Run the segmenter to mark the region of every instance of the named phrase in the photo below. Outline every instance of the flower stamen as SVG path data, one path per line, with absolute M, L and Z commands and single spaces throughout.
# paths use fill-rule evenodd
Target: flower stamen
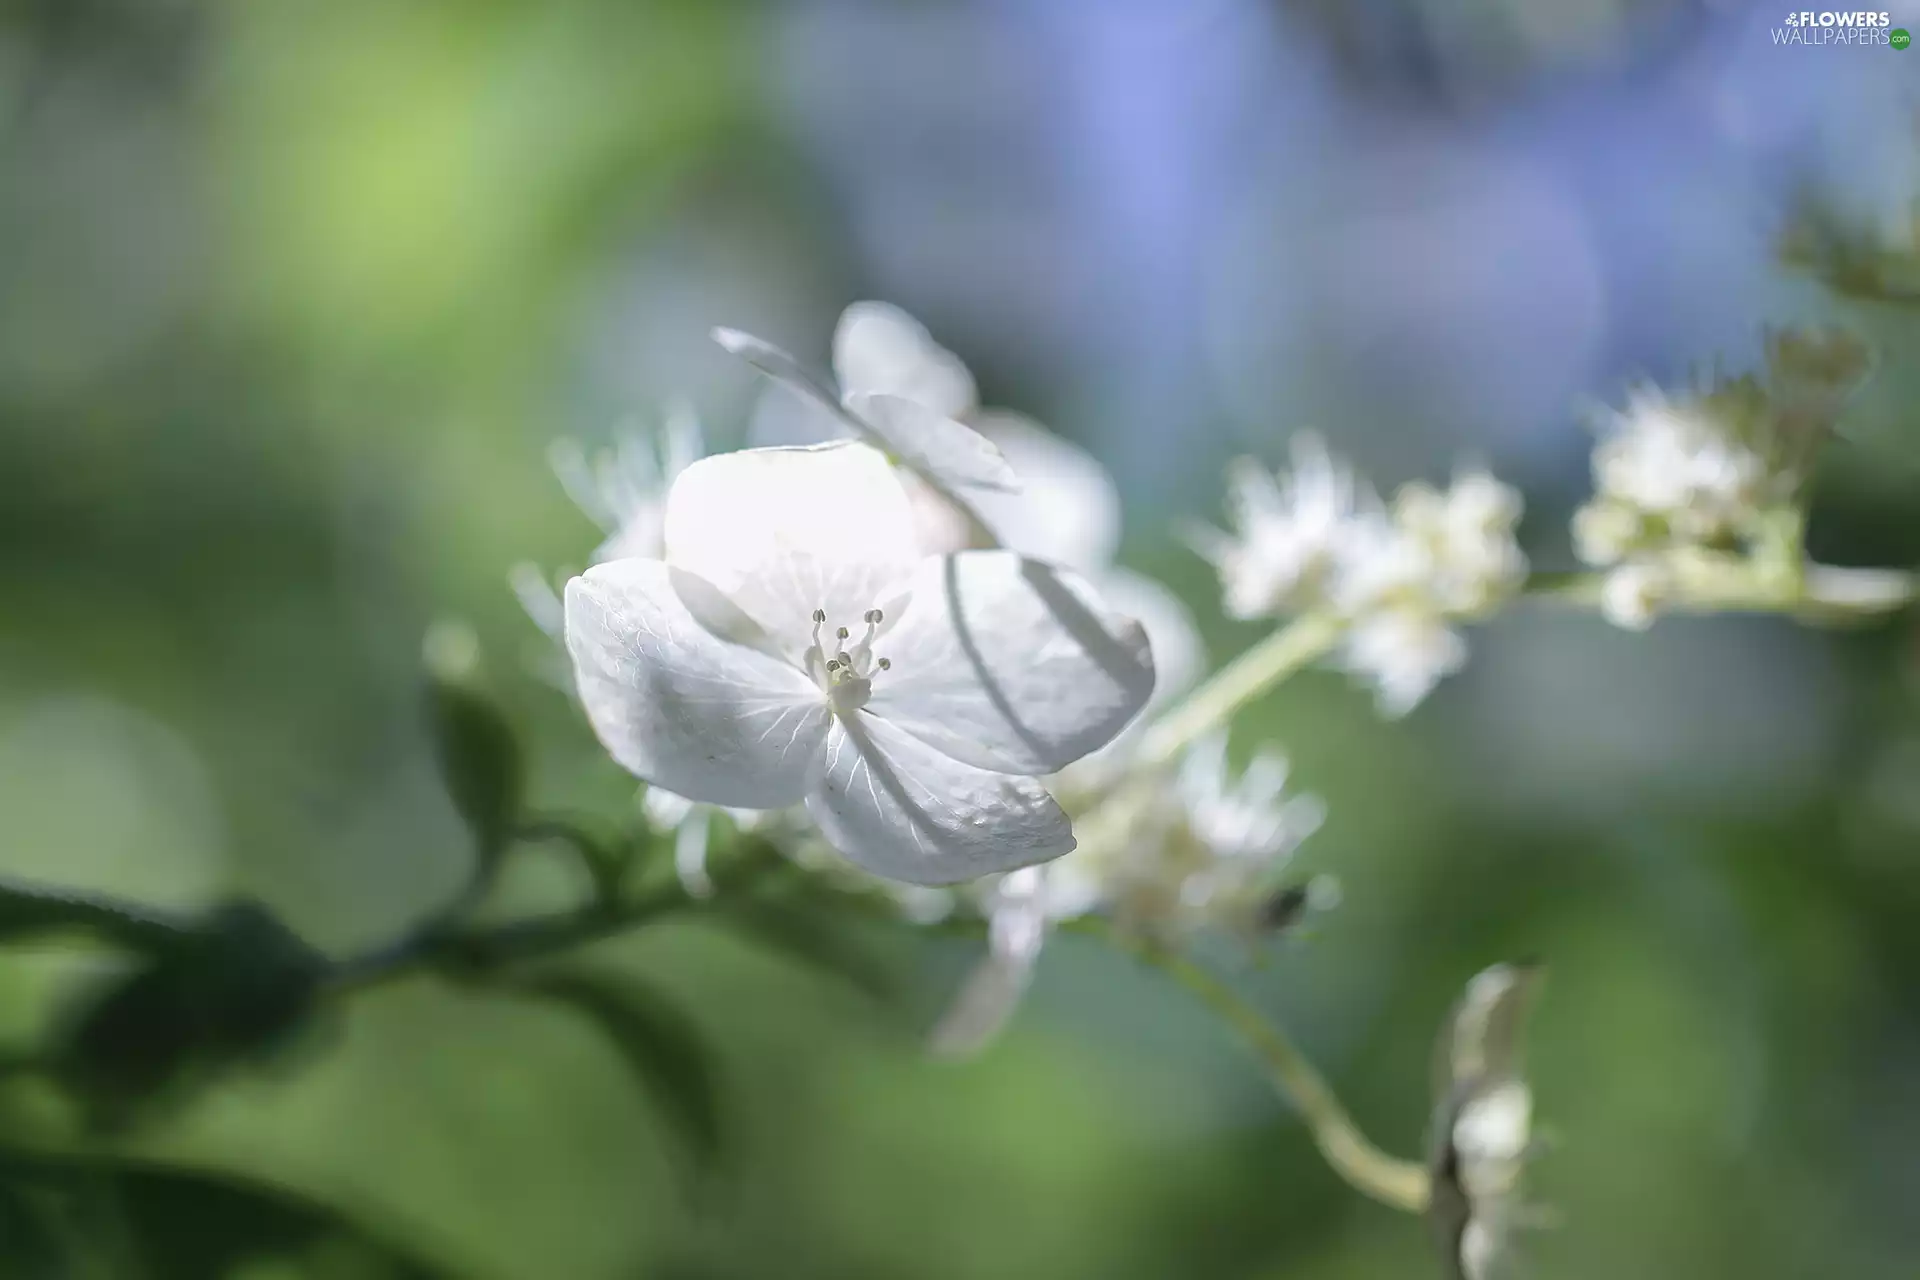
M 863 707 L 871 694 L 871 678 L 876 672 L 891 669 L 891 660 L 874 658 L 873 645 L 885 616 L 880 609 L 870 609 L 864 613 L 865 633 L 849 647 L 827 650 L 823 637 L 828 620 L 824 608 L 814 610 L 811 643 L 803 656 L 803 665 L 827 695 L 832 708 L 842 713 Z M 850 627 L 834 627 L 835 640 L 844 642 L 854 639 Z

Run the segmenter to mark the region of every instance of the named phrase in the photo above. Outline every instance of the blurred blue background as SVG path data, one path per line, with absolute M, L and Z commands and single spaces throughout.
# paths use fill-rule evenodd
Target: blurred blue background
M 330 954 L 376 945 L 456 891 L 469 855 L 418 717 L 420 635 L 436 617 L 468 619 L 535 758 L 537 803 L 621 815 L 633 791 L 533 666 L 544 646 L 505 584 L 513 563 L 579 564 L 597 539 L 545 468 L 552 439 L 602 440 L 684 393 L 721 443 L 740 439 L 759 385 L 706 332 L 738 325 L 822 365 L 835 316 L 857 297 L 901 303 L 976 369 L 986 401 L 1025 409 L 1105 460 L 1127 495 L 1127 556 L 1193 605 L 1221 658 L 1259 634 L 1219 621 L 1212 573 L 1172 536 L 1178 520 L 1216 517 L 1221 466 L 1239 452 L 1279 463 L 1294 430 L 1317 428 L 1384 487 L 1480 460 L 1526 491 L 1535 565 L 1570 567 L 1565 517 L 1586 492 L 1587 410 L 1641 378 L 1750 367 L 1764 324 L 1841 320 L 1875 341 L 1882 369 L 1850 412 L 1817 486 L 1814 551 L 1841 564 L 1920 562 L 1919 329 L 1903 307 L 1838 297 L 1779 253 L 1809 207 L 1893 258 L 1913 253 L 1920 52 L 1776 45 L 1782 11 L 1700 0 L 1133 0 L 513 2 L 18 0 L 0 16 L 0 871 L 181 908 L 250 893 Z M 1533 953 L 1553 971 L 1534 1039 L 1539 1114 L 1560 1139 L 1538 1173 L 1565 1224 L 1528 1242 L 1539 1277 L 1913 1277 L 1920 1262 L 1920 658 L 1910 620 L 1834 635 L 1758 619 L 1666 620 L 1644 637 L 1525 603 L 1474 636 L 1472 665 L 1404 723 L 1386 725 L 1338 675 L 1305 675 L 1240 724 L 1236 750 L 1277 742 L 1331 814 L 1300 865 L 1340 876 L 1346 904 L 1256 966 L 1224 947 L 1207 958 L 1300 1036 L 1383 1146 L 1414 1155 L 1425 1129 L 1428 1046 L 1458 985 L 1488 962 Z M 686 1208 L 656 1118 L 602 1042 L 556 1012 L 423 980 L 369 995 L 293 1065 L 229 1080 L 183 1113 L 125 1139 L 119 1157 L 288 1194 L 462 1277 L 1396 1277 L 1434 1274 L 1422 1229 L 1337 1183 L 1244 1050 L 1173 987 L 1083 939 L 1053 947 L 1012 1033 L 977 1062 L 929 1062 L 919 1042 L 978 945 L 882 929 L 871 941 L 904 994 L 890 1010 L 699 924 L 668 924 L 602 949 L 681 997 L 720 1047 L 739 1184 L 724 1214 Z M 44 947 L 0 956 L 0 1033 L 21 1042 L 95 960 Z M 267 1210 L 126 1179 L 116 1219 L 217 1237 Z M 373 1248 L 321 1241 L 232 1276 L 398 1276 Z M 521 903 L 561 901 L 580 889 L 557 870 L 508 887 Z

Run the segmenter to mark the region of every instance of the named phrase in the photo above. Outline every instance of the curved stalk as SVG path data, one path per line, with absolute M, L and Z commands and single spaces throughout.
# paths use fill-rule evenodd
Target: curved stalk
M 1412 1214 L 1426 1211 L 1431 1183 L 1423 1165 L 1387 1154 L 1366 1138 L 1319 1071 L 1279 1027 L 1245 1002 L 1220 979 L 1188 957 L 1102 924 L 1090 930 L 1178 982 L 1225 1022 L 1259 1058 L 1275 1088 L 1297 1108 L 1329 1166 L 1349 1185 L 1384 1205 Z

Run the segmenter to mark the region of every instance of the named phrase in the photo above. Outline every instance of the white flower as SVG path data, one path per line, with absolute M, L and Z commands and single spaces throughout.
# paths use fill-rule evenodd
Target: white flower
M 1131 915 L 1136 926 L 1162 932 L 1186 932 L 1212 922 L 1244 923 L 1277 887 L 1274 877 L 1301 842 L 1317 830 L 1325 818 L 1322 803 L 1313 796 L 1284 796 L 1289 770 L 1285 757 L 1268 749 L 1259 750 L 1236 780 L 1228 769 L 1226 736 L 1216 734 L 1195 744 L 1183 758 L 1162 823 L 1165 831 L 1161 856 L 1138 862 L 1125 859 L 1108 874 L 1112 883 L 1105 893 L 1123 916 Z
M 1706 541 L 1739 533 L 1752 519 L 1765 497 L 1772 471 L 1764 458 L 1717 419 L 1712 406 L 1702 398 L 1671 400 L 1657 389 L 1645 388 L 1632 393 L 1625 411 L 1609 413 L 1605 436 L 1593 453 L 1593 469 L 1597 497 L 1649 520 L 1660 520 L 1682 540 Z
M 1092 454 L 1020 414 L 990 409 L 973 421 L 1001 450 L 1021 482 L 1019 493 L 980 493 L 974 497 L 975 510 L 1004 547 L 1036 559 L 1074 569 L 1092 582 L 1106 601 L 1143 625 L 1152 649 L 1157 682 L 1148 709 L 1159 706 L 1185 692 L 1206 667 L 1205 649 L 1190 610 L 1163 584 L 1115 563 L 1120 541 L 1121 501 L 1110 473 Z M 1100 754 L 1110 754 L 1125 744 L 1117 742 Z
M 1225 737 L 1217 734 L 1192 746 L 1172 778 L 1141 777 L 1133 785 L 1155 790 L 1121 840 L 1110 846 L 1082 848 L 1046 865 L 1015 871 L 988 887 L 983 905 L 989 920 L 989 955 L 970 977 L 932 1038 L 936 1050 L 952 1053 L 976 1050 L 1002 1027 L 1026 989 L 1051 924 L 1101 911 L 1113 916 L 1122 927 L 1171 940 L 1217 924 L 1248 934 L 1259 930 L 1293 851 L 1322 824 L 1325 809 L 1314 796 L 1286 797 L 1287 763 L 1279 754 L 1262 750 L 1236 779 L 1228 768 Z M 1316 904 L 1327 896 L 1324 886 L 1315 894 Z
M 1572 527 L 1576 554 L 1587 564 L 1607 570 L 1601 585 L 1602 614 L 1620 627 L 1644 631 L 1668 602 L 1685 600 L 1690 573 L 1698 569 L 1712 576 L 1738 575 L 1783 526 L 1770 515 L 1791 505 L 1799 477 L 1783 446 L 1818 433 L 1826 423 L 1807 421 L 1805 406 L 1811 400 L 1796 375 L 1786 377 L 1787 393 L 1778 400 L 1751 378 L 1723 384 L 1712 390 L 1671 397 L 1656 388 L 1636 388 L 1623 411 L 1604 411 L 1592 461 L 1595 495 L 1575 513 Z M 1797 556 L 1799 547 L 1771 549 Z
M 667 491 L 679 474 L 706 453 L 702 427 L 691 406 L 684 401 L 670 402 L 656 436 L 629 430 L 590 458 L 576 440 L 557 439 L 548 451 L 549 465 L 576 506 L 604 530 L 603 541 L 589 554 L 589 565 L 629 557 L 661 557 Z M 643 793 L 642 806 L 651 826 L 675 832 L 675 864 L 682 882 L 692 896 L 705 897 L 713 891 L 705 865 L 710 823 L 709 809 L 657 786 Z M 539 628 L 558 641 L 564 631 L 564 608 L 558 591 L 540 567 L 523 562 L 512 569 L 509 580 L 524 610 Z M 727 810 L 738 824 L 752 825 L 752 810 Z M 554 681 L 571 689 L 570 673 L 554 673 Z
M 1578 509 L 1573 517 L 1572 528 L 1575 554 L 1586 565 L 1602 567 L 1618 564 L 1632 553 L 1642 531 L 1642 518 L 1634 509 L 1610 499 L 1596 498 Z
M 896 308 L 877 303 L 859 303 L 844 314 L 833 344 L 837 393 L 811 377 L 792 355 L 756 337 L 730 328 L 715 328 L 713 338 L 723 347 L 831 416 L 839 431 L 869 443 L 943 491 L 1017 489 L 1014 473 L 992 443 L 953 415 L 972 410 L 973 380 L 956 358 L 935 343 L 917 323 Z M 818 435 L 815 427 L 802 426 L 803 439 Z
M 906 495 L 878 451 L 844 443 L 800 449 L 758 449 L 706 459 L 685 470 L 668 494 L 663 559 L 624 559 L 595 567 L 566 587 L 567 638 L 588 718 L 616 760 L 643 778 L 696 801 L 749 808 L 781 809 L 802 800 L 829 843 L 869 871 L 911 883 L 949 883 L 1045 861 L 1074 847 L 1070 823 L 1034 775 L 1054 772 L 1109 741 L 1146 701 L 1154 679 L 1147 643 L 1139 625 L 1106 609 L 1078 576 L 1002 550 L 920 557 Z
M 1610 571 L 1602 581 L 1600 605 L 1603 616 L 1618 627 L 1631 630 L 1646 630 L 1651 626 L 1661 605 L 1673 590 L 1672 574 L 1666 566 L 1656 561 L 1626 563 Z
M 895 395 L 920 404 L 949 418 L 966 421 L 977 407 L 975 382 L 970 371 L 958 356 L 935 341 L 925 327 L 899 307 L 884 302 L 864 301 L 848 305 L 837 323 L 832 344 L 834 371 L 844 394 L 865 392 Z
M 589 565 L 631 556 L 657 558 L 661 555 L 666 493 L 676 476 L 705 454 L 702 428 L 691 406 L 680 400 L 669 405 L 656 437 L 624 431 L 611 446 L 590 458 L 576 440 L 557 439 L 548 451 L 549 463 L 570 499 L 603 530 L 604 538 L 590 555 Z M 544 572 L 530 563 L 514 567 L 510 581 L 524 609 L 540 629 L 558 638 L 564 623 L 560 598 Z
M 1230 475 L 1231 533 L 1204 529 L 1195 538 L 1196 547 L 1218 568 L 1228 611 L 1243 618 L 1322 612 L 1345 623 L 1338 660 L 1345 669 L 1375 685 L 1380 710 L 1392 716 L 1410 712 L 1442 678 L 1463 666 L 1468 649 L 1452 623 L 1486 616 L 1522 587 L 1528 566 L 1513 535 L 1523 507 L 1518 493 L 1482 470 L 1463 472 L 1443 491 L 1418 482 L 1403 487 L 1388 510 L 1311 436 L 1294 441 L 1295 471 L 1277 479 L 1251 461 L 1241 461 Z
M 1318 436 L 1300 433 L 1292 441 L 1293 470 L 1279 479 L 1252 459 L 1239 459 L 1229 471 L 1227 503 L 1233 534 L 1202 527 L 1194 533 L 1196 548 L 1215 565 L 1222 579 L 1225 609 L 1233 618 L 1246 619 L 1307 611 L 1321 604 L 1354 526 L 1378 503 L 1372 492 L 1361 490 L 1350 470 L 1335 462 Z
M 1197 627 L 1185 605 L 1160 583 L 1114 564 L 1121 535 L 1121 500 L 1107 469 L 1091 454 L 1020 413 L 978 406 L 974 379 L 964 363 L 902 309 L 882 302 L 855 302 L 840 317 L 833 339 L 833 369 L 844 394 L 883 393 L 906 398 L 977 430 L 1005 460 L 1016 488 L 969 488 L 966 495 L 971 511 L 1002 546 L 1041 561 L 1072 569 L 1089 579 L 1104 599 L 1143 624 L 1152 647 L 1156 676 L 1152 706 L 1183 693 L 1206 665 Z M 853 431 L 837 408 L 821 409 L 819 388 L 808 384 L 804 402 L 782 392 L 769 392 L 756 412 L 752 437 L 762 444 L 813 444 Z M 909 474 L 905 479 L 925 548 L 931 551 L 961 551 L 975 545 L 976 530 L 948 501 Z
M 1332 608 L 1349 622 L 1341 644 L 1340 665 L 1374 684 L 1382 713 L 1395 717 L 1413 710 L 1442 678 L 1459 670 L 1468 658 L 1467 643 L 1451 623 L 1486 615 L 1521 588 L 1527 563 L 1512 535 L 1522 507 L 1517 493 L 1485 472 L 1460 474 L 1445 492 L 1420 483 L 1406 485 L 1397 493 L 1390 516 L 1363 515 L 1348 525 L 1330 590 Z
M 1400 717 L 1412 711 L 1442 679 L 1462 669 L 1468 656 L 1466 641 L 1435 611 L 1416 608 L 1388 608 L 1358 616 L 1351 624 L 1343 640 L 1340 661 L 1343 668 L 1373 684 L 1380 713 L 1389 717 Z
M 1724 581 L 1757 567 L 1766 570 L 1803 558 L 1801 491 L 1823 441 L 1832 433 L 1835 420 L 1872 365 L 1871 354 L 1862 342 L 1841 330 L 1771 332 L 1765 342 L 1765 375 L 1726 379 L 1673 397 L 1653 386 L 1634 389 L 1623 410 L 1602 410 L 1593 457 L 1594 496 L 1573 517 L 1575 550 L 1583 561 L 1598 568 L 1619 567 L 1604 586 L 1607 597 L 1617 602 L 1607 613 L 1623 626 L 1648 626 L 1663 595 L 1684 603 L 1693 569 Z M 1663 591 L 1648 590 L 1658 580 Z
M 1505 600 L 1524 582 L 1527 564 L 1512 535 L 1523 511 L 1519 493 L 1480 469 L 1459 474 L 1445 493 L 1419 482 L 1403 486 L 1394 499 L 1395 524 L 1425 557 L 1428 571 L 1423 588 L 1450 617 L 1473 617 Z

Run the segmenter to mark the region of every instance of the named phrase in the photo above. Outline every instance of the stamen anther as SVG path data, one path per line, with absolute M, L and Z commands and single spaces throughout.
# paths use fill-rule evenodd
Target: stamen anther
M 843 651 L 836 655 L 838 663 L 842 666 L 851 666 L 851 656 L 847 653 Z
M 825 670 L 830 673 L 839 669 L 841 663 L 836 660 L 829 660 L 825 665 Z
M 850 637 L 850 630 L 844 626 L 837 629 L 836 635 L 839 639 L 844 640 Z
M 827 616 L 824 609 L 816 608 L 812 614 L 812 621 L 817 624 L 825 623 Z
M 880 670 L 890 670 L 891 664 L 890 659 L 883 657 L 877 660 L 877 665 Z
M 878 608 L 869 610 L 865 615 L 863 619 L 866 623 L 876 625 L 882 622 L 884 618 L 883 612 Z

